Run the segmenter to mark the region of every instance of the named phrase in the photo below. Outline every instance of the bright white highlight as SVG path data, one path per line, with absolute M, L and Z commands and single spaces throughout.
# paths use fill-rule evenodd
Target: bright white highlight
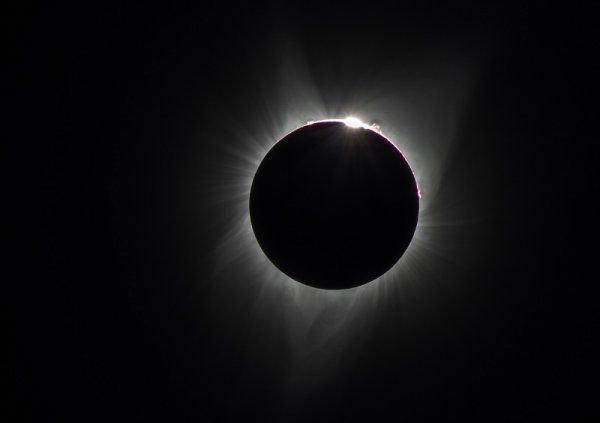
M 355 117 L 348 117 L 342 121 L 348 126 L 352 128 L 361 128 L 359 127 L 367 128 L 368 126 L 359 119 Z

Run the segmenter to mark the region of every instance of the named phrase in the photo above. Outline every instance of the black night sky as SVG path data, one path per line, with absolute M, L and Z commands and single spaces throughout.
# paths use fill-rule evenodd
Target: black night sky
M 2 5 L 3 96 L 10 108 L 4 116 L 8 194 L 4 207 L 17 217 L 5 220 L 6 230 L 18 234 L 3 282 L 2 308 L 9 313 L 2 326 L 2 421 L 350 421 L 424 421 L 432 418 L 487 421 L 531 421 L 556 416 L 566 421 L 598 418 L 597 326 L 595 285 L 596 223 L 597 131 L 588 130 L 597 115 L 593 80 L 597 79 L 598 15 L 590 3 L 569 2 L 562 8 L 539 2 L 438 5 L 432 2 L 346 3 L 309 2 L 156 4 L 38 5 L 15 3 Z M 367 288 L 338 295 L 305 288 L 280 275 L 263 257 L 248 232 L 246 188 L 259 161 L 278 137 L 310 120 L 352 115 L 377 124 L 406 152 L 423 195 L 414 251 L 401 268 Z

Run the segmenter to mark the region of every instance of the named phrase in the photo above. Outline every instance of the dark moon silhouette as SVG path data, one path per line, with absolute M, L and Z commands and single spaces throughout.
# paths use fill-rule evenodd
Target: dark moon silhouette
M 400 151 L 386 138 L 372 129 L 348 126 L 343 121 L 331 120 L 308 124 L 288 134 L 271 149 L 260 164 L 253 181 L 250 198 L 250 217 L 256 239 L 266 255 L 276 267 L 292 278 L 306 285 L 324 289 L 343 289 L 359 286 L 375 279 L 390 269 L 405 252 L 413 236 L 418 221 L 419 199 L 418 188 L 412 171 Z

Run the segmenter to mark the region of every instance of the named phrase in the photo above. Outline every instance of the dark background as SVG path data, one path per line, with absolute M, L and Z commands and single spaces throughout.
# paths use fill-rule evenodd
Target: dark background
M 596 12 L 590 4 L 573 2 L 556 8 L 542 2 L 470 6 L 427 3 L 313 5 L 305 3 L 247 5 L 201 2 L 194 5 L 47 5 L 4 4 L 2 12 L 5 114 L 7 174 L 5 180 L 11 200 L 4 205 L 17 216 L 4 224 L 18 235 L 8 259 L 18 272 L 5 274 L 2 307 L 9 312 L 2 331 L 3 411 L 9 421 L 51 421 L 107 419 L 193 421 L 239 420 L 250 415 L 265 421 L 339 421 L 422 420 L 431 416 L 506 421 L 528 421 L 557 415 L 570 419 L 597 416 L 597 366 L 592 345 L 597 339 L 593 265 L 596 251 L 595 222 L 596 133 L 590 129 L 595 110 Z M 255 81 L 277 77 L 277 45 L 291 38 L 322 85 L 328 83 L 326 68 L 341 82 L 347 75 L 366 77 L 373 64 L 379 68 L 425 55 L 442 40 L 453 40 L 450 47 L 481 40 L 485 62 L 466 107 L 440 196 L 467 192 L 468 218 L 474 223 L 445 234 L 447 245 L 462 244 L 460 270 L 429 283 L 440 291 L 425 295 L 421 326 L 405 335 L 396 306 L 379 311 L 361 349 L 347 353 L 358 358 L 342 362 L 327 384 L 289 398 L 280 388 L 291 348 L 271 332 L 254 337 L 242 331 L 248 308 L 235 290 L 224 307 L 211 307 L 214 249 L 228 225 L 225 206 L 194 206 L 212 201 L 211 185 L 228 159 L 217 146 L 228 142 L 226 122 L 262 118 L 254 102 L 266 88 Z M 197 127 L 203 128 L 195 139 L 189 136 Z

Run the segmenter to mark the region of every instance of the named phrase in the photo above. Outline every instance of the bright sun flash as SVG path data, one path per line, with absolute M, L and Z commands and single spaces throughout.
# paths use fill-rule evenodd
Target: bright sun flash
M 344 123 L 348 126 L 352 128 L 367 127 L 367 125 L 359 119 L 355 117 L 346 117 L 348 118 L 344 119 Z

